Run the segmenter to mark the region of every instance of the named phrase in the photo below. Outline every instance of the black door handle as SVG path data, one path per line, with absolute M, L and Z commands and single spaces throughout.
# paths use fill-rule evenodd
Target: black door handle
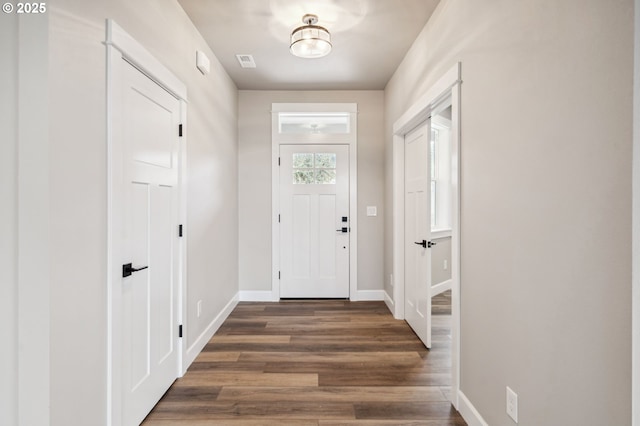
M 338 232 L 346 233 L 348 232 L 348 228 L 346 227 L 342 227 L 342 228 L 335 230 Z
M 438 243 L 431 241 L 422 240 L 421 242 L 414 242 L 414 244 L 419 245 L 420 245 L 424 248 L 431 248 L 431 247 L 436 245 Z
M 148 268 L 148 266 L 146 266 L 139 268 L 134 268 L 132 267 L 132 263 L 127 263 L 129 264 L 124 264 L 122 268 L 122 277 L 126 277 L 130 276 L 134 272 L 140 271 Z

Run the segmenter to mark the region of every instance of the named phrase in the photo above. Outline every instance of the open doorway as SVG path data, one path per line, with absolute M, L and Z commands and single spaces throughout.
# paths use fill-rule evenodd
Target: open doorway
M 431 347 L 431 336 L 436 319 L 440 325 L 442 319 L 447 318 L 450 325 L 446 327 L 450 331 L 443 337 L 449 341 L 451 357 L 451 403 L 458 410 L 459 400 L 459 344 L 460 234 L 460 212 L 459 207 L 460 185 L 459 175 L 460 141 L 460 80 L 461 64 L 457 63 L 443 76 L 396 121 L 393 128 L 394 137 L 393 146 L 394 167 L 393 223 L 393 269 L 395 277 L 393 312 L 396 319 L 406 319 L 414 329 L 427 347 Z M 450 315 L 431 315 L 435 305 L 446 304 L 450 292 Z M 408 146 L 419 139 L 423 148 L 417 149 Z M 414 150 L 415 154 L 407 155 L 410 149 Z M 415 155 L 420 155 L 420 161 L 415 160 Z M 420 167 L 417 172 L 410 168 Z M 416 184 L 419 176 L 421 185 Z M 444 329 L 438 328 L 439 335 Z

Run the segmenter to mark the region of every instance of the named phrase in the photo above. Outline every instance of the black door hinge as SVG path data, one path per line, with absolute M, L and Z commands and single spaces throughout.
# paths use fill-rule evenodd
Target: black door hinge
M 278 277 L 279 281 L 281 278 L 281 273 L 279 270 Z
M 179 229 L 178 231 L 179 237 L 183 237 L 183 225 L 181 224 L 179 225 Z
M 183 125 L 181 124 L 179 124 L 179 137 L 182 137 L 183 135 Z
M 279 213 L 278 217 L 278 221 L 280 224 L 281 220 L 281 217 Z
M 280 164 L 281 160 L 279 156 L 278 160 L 278 164 L 280 167 L 281 162 Z
M 179 331 L 178 329 L 179 335 L 178 337 L 181 338 L 183 337 L 183 326 L 181 325 L 179 325 Z

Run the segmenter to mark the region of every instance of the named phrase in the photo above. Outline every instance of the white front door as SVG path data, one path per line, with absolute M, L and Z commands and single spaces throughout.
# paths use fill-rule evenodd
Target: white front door
M 138 425 L 145 417 L 178 376 L 178 287 L 179 259 L 178 255 L 179 167 L 179 136 L 180 104 L 178 100 L 131 65 L 125 62 L 122 93 L 123 99 L 122 113 L 124 149 L 123 164 L 123 248 L 122 308 L 123 426 Z
M 431 348 L 431 260 L 430 193 L 429 150 L 430 123 L 427 121 L 408 133 L 405 137 L 405 288 L 405 316 L 406 320 L 427 348 Z
M 280 145 L 280 298 L 349 298 L 349 145 Z

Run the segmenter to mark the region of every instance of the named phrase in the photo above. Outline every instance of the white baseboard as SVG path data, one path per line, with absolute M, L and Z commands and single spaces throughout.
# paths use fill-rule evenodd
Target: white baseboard
M 440 283 L 433 285 L 431 289 L 431 295 L 432 297 L 441 293 L 448 290 L 451 290 L 452 286 L 452 281 L 453 280 L 449 279 Z
M 357 301 L 383 301 L 385 297 L 385 293 L 384 290 L 357 290 Z
M 385 289 L 384 294 L 384 301 L 390 311 L 395 318 L 395 304 L 393 300 L 389 294 L 388 294 Z
M 256 302 L 276 302 L 279 300 L 274 297 L 274 293 L 271 291 L 240 291 L 238 294 L 239 301 Z M 384 290 L 359 290 L 356 294 L 356 298 L 351 300 L 358 301 L 381 301 L 385 300 L 385 296 L 386 294 Z
M 469 400 L 462 391 L 458 390 L 458 401 L 459 405 L 458 410 L 461 415 L 469 426 L 488 426 L 488 423 L 484 420 L 480 414 Z
M 183 360 L 183 371 L 186 371 L 191 364 L 196 358 L 233 310 L 238 302 L 238 297 L 236 294 L 206 328 L 190 347 L 187 350 Z
M 276 302 L 279 300 L 274 297 L 273 291 L 240 291 L 238 295 L 239 295 L 239 301 L 248 302 Z

